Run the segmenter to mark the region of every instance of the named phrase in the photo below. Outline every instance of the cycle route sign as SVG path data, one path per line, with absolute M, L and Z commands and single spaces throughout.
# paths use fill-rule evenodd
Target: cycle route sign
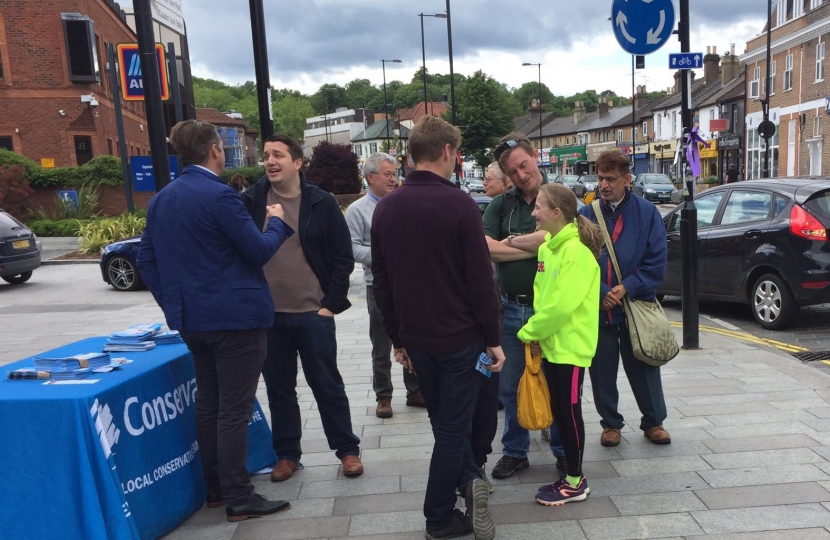
M 669 68 L 675 70 L 679 70 L 698 69 L 703 67 L 702 58 L 703 60 L 703 54 L 698 52 L 691 52 L 687 53 L 678 53 L 669 55 Z
M 672 0 L 614 0 L 612 7 L 612 15 L 611 20 L 616 38 L 623 50 L 633 55 L 644 55 L 654 53 L 667 42 L 673 33 L 675 24 L 675 8 Z

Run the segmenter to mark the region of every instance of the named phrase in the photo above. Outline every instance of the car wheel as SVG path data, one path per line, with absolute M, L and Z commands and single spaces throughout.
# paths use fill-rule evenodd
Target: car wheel
M 106 268 L 107 276 L 112 287 L 118 291 L 133 291 L 139 289 L 143 284 L 139 273 L 134 263 L 128 259 L 120 256 L 113 256 L 107 263 Z
M 752 289 L 750 300 L 753 315 L 755 319 L 763 328 L 771 330 L 779 330 L 787 327 L 798 308 L 787 285 L 781 277 L 776 274 L 763 274 L 755 283 Z
M 20 284 L 24 283 L 30 279 L 33 273 L 32 271 L 27 271 L 29 272 L 25 272 L 15 275 L 5 276 L 1 278 L 8 283 L 13 284 Z

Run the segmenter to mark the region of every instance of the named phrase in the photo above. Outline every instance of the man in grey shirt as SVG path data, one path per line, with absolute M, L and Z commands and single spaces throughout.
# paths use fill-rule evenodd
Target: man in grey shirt
M 374 211 L 378 201 L 395 188 L 397 163 L 394 157 L 386 153 L 375 153 L 368 157 L 364 164 L 363 173 L 370 187 L 365 196 L 351 204 L 346 211 L 346 220 L 350 231 L 352 247 L 355 260 L 363 264 L 367 295 L 367 301 L 370 320 L 370 338 L 372 343 L 373 385 L 377 400 L 376 416 L 380 418 L 390 418 L 393 414 L 391 403 L 393 388 L 391 377 L 391 355 L 392 344 L 384 329 L 381 315 L 376 302 L 372 286 L 371 227 Z M 420 393 L 416 375 L 404 367 L 403 374 L 404 384 L 407 391 L 406 406 L 424 407 L 424 401 Z

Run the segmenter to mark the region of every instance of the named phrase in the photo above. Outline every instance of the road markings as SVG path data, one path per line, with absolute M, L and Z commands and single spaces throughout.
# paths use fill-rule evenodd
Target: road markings
M 704 325 L 699 325 L 700 330 L 707 332 L 738 339 L 752 343 L 761 345 L 770 346 L 789 353 L 803 352 L 807 352 L 810 350 L 803 347 L 766 338 L 761 338 L 742 331 L 736 331 Z M 682 329 L 682 323 L 678 322 L 669 322 L 673 327 Z
M 701 314 L 700 316 L 717 324 L 723 327 L 733 331 L 742 331 L 738 326 L 733 325 L 715 317 L 710 316 Z

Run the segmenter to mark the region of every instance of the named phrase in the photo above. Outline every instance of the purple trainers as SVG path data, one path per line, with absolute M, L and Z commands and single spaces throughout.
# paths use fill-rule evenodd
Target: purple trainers
M 587 485 L 588 484 L 584 476 L 576 488 L 573 487 L 563 478 L 556 482 L 557 483 L 542 486 L 537 492 L 536 499 L 540 504 L 548 506 L 559 506 L 571 502 L 577 502 L 586 500 L 590 490 Z

